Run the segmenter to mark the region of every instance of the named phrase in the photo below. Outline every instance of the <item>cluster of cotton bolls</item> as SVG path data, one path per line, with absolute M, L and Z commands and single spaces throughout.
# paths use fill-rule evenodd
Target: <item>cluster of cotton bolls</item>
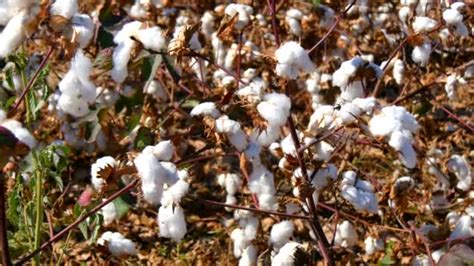
M 413 135 L 419 130 L 419 125 L 414 116 L 407 111 L 404 107 L 398 106 L 387 106 L 382 108 L 381 112 L 373 117 L 369 122 L 369 130 L 373 136 L 381 136 L 389 138 L 389 145 L 397 151 L 399 152 L 399 157 L 405 167 L 412 169 L 416 166 L 417 160 L 417 155 L 412 143 L 413 141 Z

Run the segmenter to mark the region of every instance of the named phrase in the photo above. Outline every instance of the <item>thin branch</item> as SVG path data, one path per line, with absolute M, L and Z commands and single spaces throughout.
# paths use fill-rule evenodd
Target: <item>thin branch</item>
M 120 196 L 126 193 L 131 190 L 139 183 L 140 179 L 137 178 L 118 191 L 113 194 L 106 199 L 88 212 L 84 215 L 79 217 L 72 223 L 58 233 L 47 241 L 45 242 L 38 248 L 29 254 L 25 256 L 16 262 L 15 265 L 22 265 L 28 261 L 37 254 L 45 249 L 54 243 L 59 240 L 71 230 L 73 229 L 85 220 L 91 216 L 96 213 L 105 206 Z
M 26 87 L 23 91 L 17 102 L 16 102 L 14 106 L 14 109 L 15 111 L 24 99 L 25 98 L 27 93 L 35 83 L 36 79 L 40 72 L 45 66 L 52 53 L 54 49 L 54 45 L 51 45 L 45 56 L 41 62 L 39 66 L 36 70 L 33 76 L 29 81 Z
M 0 246 L 2 258 L 2 265 L 6 265 L 7 266 L 12 265 L 9 252 L 7 232 L 6 226 L 7 228 L 6 207 L 6 200 L 5 193 L 6 195 L 5 184 L 5 176 L 2 170 L 0 173 Z

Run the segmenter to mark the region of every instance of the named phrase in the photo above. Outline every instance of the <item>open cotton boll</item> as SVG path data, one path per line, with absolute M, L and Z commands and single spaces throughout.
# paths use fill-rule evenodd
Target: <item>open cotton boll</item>
M 200 20 L 201 22 L 201 30 L 207 37 L 211 37 L 211 36 L 214 31 L 215 22 L 215 18 L 211 11 L 205 11 Z
M 246 247 L 242 253 L 241 257 L 239 261 L 239 266 L 249 266 L 256 265 L 257 261 L 257 250 L 255 246 L 253 245 L 248 245 L 250 246 Z
M 166 161 L 170 161 L 172 157 L 175 150 L 175 148 L 173 144 L 170 140 L 165 140 L 167 141 L 161 141 L 153 147 L 153 153 L 155 157 L 159 160 Z
M 459 189 L 465 191 L 469 191 L 470 188 L 472 183 L 472 177 L 471 168 L 467 160 L 464 156 L 456 155 L 452 155 L 447 164 L 448 170 L 456 175 L 458 182 L 456 186 Z
M 271 125 L 271 123 L 266 129 L 262 129 L 254 128 L 250 137 L 251 141 L 257 143 L 262 146 L 266 147 L 268 146 L 277 140 L 280 136 L 280 126 Z
M 111 202 L 107 204 L 101 209 L 101 214 L 103 215 L 104 221 L 104 225 L 107 225 L 121 217 L 119 215 L 119 214 L 113 202 Z
M 240 175 L 229 173 L 225 174 L 222 174 L 218 176 L 219 184 L 224 187 L 225 187 L 227 194 L 234 195 L 239 191 L 242 184 L 242 181 L 239 176 Z
M 14 134 L 17 139 L 28 146 L 31 151 L 37 144 L 37 142 L 33 136 L 27 129 L 23 127 L 21 123 L 15 120 L 11 119 L 8 119 L 3 121 L 0 125 L 5 128 L 9 130 L 10 132 Z
M 240 258 L 242 254 L 246 247 L 250 245 L 251 241 L 245 237 L 245 235 L 244 230 L 240 228 L 237 228 L 232 231 L 230 236 L 233 242 L 233 251 L 234 255 L 236 258 Z
M 163 192 L 161 200 L 161 204 L 164 206 L 169 206 L 175 204 L 179 204 L 182 198 L 187 192 L 189 188 L 189 184 L 183 180 L 179 180 Z
M 234 25 L 235 30 L 241 30 L 245 28 L 250 22 L 251 20 L 251 16 L 253 13 L 253 8 L 250 6 L 242 4 L 234 4 L 232 3 L 228 5 L 227 6 L 224 11 L 227 15 L 231 17 L 237 14 L 237 21 Z
M 371 235 L 364 240 L 365 247 L 365 251 L 367 255 L 373 255 L 375 252 L 384 250 L 384 242 L 380 239 L 373 238 Z
M 412 133 L 416 133 L 419 129 L 419 125 L 414 116 L 410 113 L 403 107 L 399 106 L 387 106 L 382 108 L 381 112 L 373 117 L 369 122 L 369 129 L 372 135 L 377 136 L 389 136 L 392 132 L 402 130 L 407 130 Z
M 242 151 L 246 148 L 248 143 L 246 134 L 242 130 L 238 122 L 230 119 L 225 115 L 217 119 L 215 125 L 216 132 L 221 133 L 226 133 L 227 136 L 230 142 L 237 150 Z
M 183 238 L 187 231 L 185 219 L 183 209 L 179 205 L 175 206 L 171 205 L 164 205 L 159 208 L 158 216 L 159 234 L 162 237 L 171 238 L 176 242 L 180 242 L 182 238 Z
M 292 241 L 290 241 L 285 244 L 273 258 L 272 261 L 271 265 L 274 266 L 291 266 L 295 265 L 295 259 L 296 261 L 295 255 L 298 249 L 302 248 L 302 244 Z
M 267 86 L 266 82 L 262 79 L 260 78 L 256 78 L 250 82 L 248 86 L 241 87 L 236 93 L 239 97 L 244 98 L 248 101 L 252 103 L 256 103 L 260 101 L 262 99 L 264 90 Z
M 204 102 L 195 106 L 190 112 L 191 116 L 198 116 L 205 115 L 210 116 L 215 119 L 217 119 L 220 115 L 220 113 L 216 106 L 214 102 Z
M 71 24 L 72 28 L 76 35 L 76 41 L 79 45 L 80 48 L 84 48 L 87 47 L 95 33 L 95 26 L 92 20 L 89 15 L 83 14 L 76 14 L 72 17 Z
M 262 117 L 272 126 L 281 126 L 285 124 L 290 114 L 291 105 L 291 101 L 286 95 L 278 93 L 268 93 L 263 96 L 263 101 L 257 105 L 257 110 Z
M 334 122 L 337 116 L 337 112 L 334 107 L 335 106 L 329 105 L 320 105 L 317 109 L 316 108 L 310 118 L 310 120 L 308 126 L 308 130 L 312 133 L 317 134 L 322 131 L 327 130 L 328 130 L 334 127 Z
M 352 171 L 348 171 L 343 174 L 343 180 L 341 183 L 341 196 L 353 205 L 357 210 L 362 211 L 366 211 L 372 213 L 377 213 L 379 208 L 377 199 L 373 191 L 372 185 L 368 182 L 360 179 L 356 179 L 356 173 Z
M 437 21 L 432 19 L 428 17 L 418 16 L 416 16 L 412 24 L 412 27 L 415 33 L 428 32 L 432 31 L 437 25 L 438 24 Z
M 451 8 L 444 10 L 442 16 L 447 25 L 456 25 L 463 22 L 463 18 L 462 14 L 456 9 Z
M 269 244 L 269 245 L 273 246 L 274 250 L 277 250 L 289 241 L 290 237 L 292 237 L 294 229 L 294 225 L 292 221 L 285 220 L 285 221 L 280 222 L 273 225 L 270 233 Z
M 303 16 L 303 13 L 299 10 L 294 8 L 290 8 L 292 9 L 287 10 L 286 14 L 285 21 L 289 27 L 291 33 L 297 36 L 301 36 L 301 29 L 300 22 Z
M 138 173 L 142 181 L 142 189 L 145 195 L 145 199 L 149 202 L 153 204 L 159 204 L 163 187 L 163 182 L 162 178 L 166 176 L 166 172 L 165 168 L 161 165 L 157 158 L 151 153 L 146 153 L 142 152 L 134 159 L 134 163 Z M 150 197 L 155 196 L 157 197 Z
M 358 56 L 343 62 L 339 68 L 333 73 L 332 78 L 332 84 L 341 88 L 345 87 L 349 84 L 349 80 L 351 76 L 352 76 L 356 73 L 357 69 L 363 65 L 364 61 L 361 57 Z
M 129 37 L 137 35 L 140 30 L 142 23 L 138 21 L 131 21 L 133 22 L 126 23 L 119 32 L 115 35 L 113 41 L 118 45 L 114 49 L 112 59 L 113 65 L 111 73 L 112 78 L 115 82 L 120 83 L 124 81 L 128 74 L 128 70 L 127 66 L 129 59 L 130 61 L 131 52 L 136 42 Z
M 454 239 L 470 237 L 474 236 L 474 219 L 473 215 L 465 214 L 460 217 L 457 221 L 455 227 L 451 233 L 449 237 L 449 239 L 453 240 Z
M 412 145 L 412 136 L 410 132 L 406 130 L 397 131 L 392 132 L 389 142 L 389 145 L 393 148 L 399 152 L 400 158 L 402 162 L 406 167 L 411 169 L 416 166 L 417 158 L 416 153 Z
M 445 90 L 449 99 L 454 100 L 452 99 L 456 99 L 457 95 L 456 91 L 458 84 L 467 84 L 466 80 L 463 78 L 456 74 L 451 74 L 451 75 L 447 77 L 446 83 L 445 86 Z
M 425 66 L 428 62 L 430 58 L 431 50 L 432 48 L 431 43 L 429 40 L 425 40 L 423 44 L 419 46 L 415 46 L 412 51 L 411 57 L 414 62 L 422 66 Z
M 276 67 L 276 71 L 277 75 L 286 78 L 292 79 L 296 79 L 298 75 L 299 71 L 307 73 L 314 72 L 315 68 L 309 57 L 308 52 L 304 49 L 297 43 L 293 41 L 289 41 L 291 42 L 287 42 L 278 48 L 275 53 L 275 57 L 278 62 Z
M 168 96 L 167 92 L 160 82 L 154 79 L 144 86 L 143 91 L 145 93 L 152 95 L 153 98 L 159 102 L 164 102 L 168 100 Z
M 99 176 L 100 169 L 101 170 L 110 167 L 114 168 L 118 166 L 118 163 L 113 157 L 109 156 L 98 158 L 96 162 L 91 165 L 91 172 L 90 170 L 91 178 L 91 182 L 95 190 L 100 191 L 105 183 L 105 180 Z
M 50 10 L 50 14 L 54 16 L 56 15 L 61 16 L 67 19 L 69 19 L 78 12 L 78 5 L 76 0 L 56 0 L 51 6 Z
M 402 60 L 398 59 L 396 59 L 394 63 L 392 71 L 393 77 L 397 84 L 400 85 L 402 84 L 404 78 L 405 70 L 404 62 Z
M 338 224 L 336 230 L 336 234 L 334 239 L 334 243 L 335 245 L 347 248 L 356 245 L 358 241 L 358 236 L 357 232 L 349 221 L 345 220 L 344 221 Z
M 250 180 L 248 184 L 249 188 L 251 192 L 257 194 L 259 204 L 261 209 L 268 210 L 274 210 L 278 207 L 276 198 L 275 197 L 276 189 L 275 191 L 274 177 L 272 173 L 266 168 L 261 164 L 254 162 L 253 165 L 253 170 L 250 176 Z
M 106 231 L 102 235 L 97 241 L 98 245 L 107 246 L 109 251 L 112 255 L 117 257 L 121 257 L 129 255 L 137 255 L 137 251 L 134 242 L 126 238 L 120 233 L 116 232 Z
M 323 167 L 319 169 L 318 170 L 311 181 L 312 186 L 318 191 L 322 190 L 328 186 L 330 182 L 334 182 L 337 178 L 337 169 L 335 165 L 333 164 L 329 164 L 325 167 Z
M 25 12 L 20 12 L 11 18 L 6 26 L 0 34 L 0 39 L 2 40 L 0 43 L 0 58 L 5 58 L 15 50 L 21 43 L 24 40 L 25 36 L 23 25 L 27 15 Z
M 314 159 L 318 161 L 324 161 L 330 158 L 330 157 L 334 150 L 334 147 L 332 146 L 328 143 L 324 141 L 323 141 L 316 143 L 313 153 L 313 159 Z
M 179 172 L 175 164 L 171 162 L 162 161 L 160 164 L 164 171 L 164 175 L 160 176 L 161 181 L 169 185 L 173 184 L 180 179 L 178 174 Z
M 166 43 L 162 32 L 160 28 L 156 26 L 145 29 L 139 30 L 136 36 L 146 49 L 150 49 L 150 50 L 158 52 L 162 50 L 165 46 Z

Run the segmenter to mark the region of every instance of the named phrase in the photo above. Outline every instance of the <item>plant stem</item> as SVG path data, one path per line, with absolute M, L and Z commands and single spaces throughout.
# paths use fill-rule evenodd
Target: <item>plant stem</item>
M 21 265 L 28 261 L 34 256 L 48 247 L 52 244 L 59 240 L 68 232 L 76 227 L 85 220 L 97 212 L 101 209 L 106 205 L 114 200 L 120 196 L 126 193 L 135 187 L 139 183 L 140 179 L 136 179 L 121 189 L 110 196 L 102 202 L 85 214 L 76 219 L 75 221 L 59 232 L 56 235 L 45 242 L 38 248 L 29 254 L 25 256 L 15 263 L 15 265 Z
M 43 204 L 42 199 L 43 195 L 42 190 L 42 171 L 39 164 L 37 163 L 38 161 L 37 157 L 34 155 L 36 163 L 35 162 L 36 166 L 35 174 L 36 178 L 35 183 L 35 196 L 36 200 L 35 205 L 35 209 L 36 215 L 35 219 L 34 248 L 35 249 L 39 248 L 41 241 L 41 231 L 43 219 Z M 39 254 L 35 259 L 37 265 L 40 265 L 39 258 L 40 260 Z
M 6 212 L 5 181 L 5 176 L 3 172 L 4 171 L 0 171 L 0 247 L 2 258 L 2 265 L 3 265 L 7 266 L 12 265 L 9 252 L 8 244 L 7 229 L 6 230 L 7 225 Z

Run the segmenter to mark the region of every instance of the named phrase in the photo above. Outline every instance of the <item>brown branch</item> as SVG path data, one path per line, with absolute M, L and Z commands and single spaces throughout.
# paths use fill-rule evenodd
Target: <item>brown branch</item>
M 4 171 L 0 172 L 0 246 L 2 258 L 2 265 L 6 265 L 7 266 L 12 265 L 9 252 L 7 232 L 6 226 L 7 228 L 6 207 L 6 200 L 5 193 L 6 195 L 5 186 L 5 176 L 3 172 Z
M 45 249 L 54 243 L 59 240 L 71 230 L 73 229 L 85 220 L 97 212 L 101 209 L 106 205 L 114 200 L 120 196 L 126 193 L 131 190 L 139 183 L 140 179 L 137 178 L 118 191 L 113 194 L 106 199 L 88 212 L 84 215 L 78 218 L 72 223 L 58 233 L 47 241 L 43 243 L 40 247 L 29 254 L 25 256 L 16 262 L 15 265 L 21 265 L 25 263 L 37 254 Z

